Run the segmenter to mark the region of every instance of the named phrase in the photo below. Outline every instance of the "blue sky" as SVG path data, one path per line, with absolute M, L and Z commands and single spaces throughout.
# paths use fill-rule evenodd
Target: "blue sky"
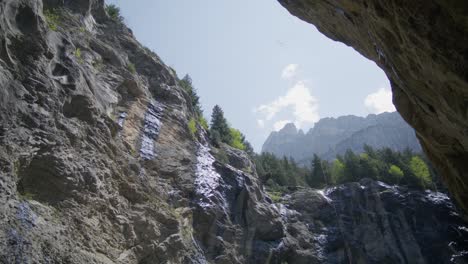
M 210 116 L 212 107 L 217 103 L 223 108 L 226 117 L 232 126 L 241 130 L 258 151 L 266 138 L 272 130 L 280 128 L 285 122 L 293 122 L 306 131 L 320 118 L 352 114 L 361 116 L 386 111 L 393 111 L 389 82 L 383 72 L 373 63 L 343 44 L 330 40 L 316 30 L 314 26 L 301 21 L 291 15 L 275 0 L 239 0 L 235 1 L 221 0 L 140 0 L 136 1 L 122 0 L 107 0 L 120 7 L 126 23 L 133 31 L 137 39 L 155 52 L 182 77 L 189 72 L 200 97 L 206 118 Z

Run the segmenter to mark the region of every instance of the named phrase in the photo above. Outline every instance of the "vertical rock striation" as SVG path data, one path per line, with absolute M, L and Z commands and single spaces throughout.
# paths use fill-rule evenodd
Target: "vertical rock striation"
M 236 167 L 217 161 L 212 155 L 205 131 L 199 126 L 197 136 L 191 136 L 187 124 L 195 115 L 188 104 L 190 97 L 180 86 L 175 72 L 161 61 L 158 56 L 137 42 L 128 28 L 120 22 L 107 16 L 103 0 L 69 1 L 45 0 L 0 0 L 0 157 L 0 263 L 141 263 L 280 263 L 285 251 L 294 249 L 284 241 L 285 234 L 279 213 L 263 192 L 253 165 L 245 153 L 223 146 Z

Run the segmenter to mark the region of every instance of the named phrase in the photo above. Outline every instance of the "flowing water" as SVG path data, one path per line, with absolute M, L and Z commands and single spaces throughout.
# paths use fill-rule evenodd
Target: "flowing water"
M 226 200 L 224 196 L 218 189 L 222 183 L 222 179 L 221 175 L 217 172 L 213 165 L 215 158 L 211 155 L 210 150 L 208 144 L 204 144 L 198 143 L 196 174 L 195 184 L 196 188 L 196 192 L 199 197 L 197 202 L 201 207 L 206 208 L 216 205 L 216 204 L 220 206 L 226 211 L 228 207 Z M 217 204 L 218 201 L 221 204 Z
M 154 145 L 154 141 L 157 140 L 162 125 L 161 120 L 164 108 L 161 105 L 154 101 L 153 101 L 148 104 L 147 111 L 145 115 L 143 132 L 141 140 L 140 156 L 146 160 L 150 160 L 156 157 L 156 153 Z

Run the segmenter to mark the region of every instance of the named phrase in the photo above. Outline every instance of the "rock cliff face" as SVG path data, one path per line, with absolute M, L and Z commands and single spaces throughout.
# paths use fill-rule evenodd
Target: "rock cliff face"
M 436 264 L 453 263 L 461 264 L 468 263 L 468 226 L 458 214 L 453 205 L 444 193 L 413 191 L 365 179 L 361 182 L 342 185 L 327 190 L 319 191 L 308 189 L 300 189 L 284 197 L 283 201 L 286 205 L 282 210 L 284 220 L 290 233 L 295 234 L 304 249 L 314 248 L 320 263 L 432 263 Z M 299 261 L 296 251 L 291 263 L 310 263 L 305 261 Z
M 468 72 L 467 68 L 468 52 L 466 44 L 468 40 L 468 4 L 463 0 L 446 1 L 442 0 L 427 1 L 423 0 L 408 1 L 346 0 L 331 1 L 325 0 L 279 0 L 292 14 L 316 26 L 319 30 L 330 38 L 351 46 L 366 57 L 374 61 L 385 71 L 391 82 L 393 93 L 393 100 L 396 107 L 405 120 L 415 128 L 423 148 L 440 171 L 451 191 L 461 205 L 468 211 L 468 129 Z
M 422 152 L 414 131 L 401 117 L 397 112 L 393 113 L 385 113 L 377 115 L 369 115 L 365 118 L 350 115 L 337 118 L 325 118 L 318 121 L 313 128 L 305 134 L 301 130 L 297 130 L 294 124 L 288 124 L 281 130 L 277 132 L 272 132 L 262 147 L 262 152 L 267 152 L 272 153 L 279 157 L 288 156 L 305 165 L 309 165 L 314 153 L 326 159 L 333 159 L 339 154 L 344 154 L 346 150 L 350 149 L 358 153 L 363 152 L 364 143 L 378 149 L 387 147 L 397 151 L 403 151 L 406 147 L 416 152 Z
M 314 233 L 306 229 L 307 214 L 297 223 L 291 221 L 284 206 L 273 204 L 263 191 L 253 165 L 244 152 L 225 146 L 220 150 L 209 145 L 204 128 L 198 127 L 194 136 L 186 126 L 194 116 L 189 97 L 180 86 L 176 74 L 153 53 L 139 44 L 129 29 L 106 14 L 103 0 L 64 1 L 58 0 L 0 0 L 0 190 L 0 263 L 45 263 L 49 264 L 76 263 L 104 264 L 185 263 L 321 263 L 328 258 L 320 244 L 313 241 Z M 436 219 L 426 227 L 432 231 L 434 223 L 459 227 L 457 218 L 450 216 L 449 223 Z M 228 163 L 214 158 L 221 150 L 227 157 Z M 442 237 L 435 233 L 439 242 L 452 241 L 452 237 Z M 438 207 L 428 208 L 424 216 L 431 215 Z M 349 217 L 362 217 L 356 212 L 348 212 Z M 455 251 L 460 243 L 453 237 Z M 419 250 L 430 250 L 429 246 L 419 246 Z M 330 256 L 331 261 L 343 255 Z M 345 238 L 346 244 L 354 240 Z M 353 200 L 361 203 L 359 196 Z
M 282 252 L 293 246 L 281 242 L 286 235 L 279 214 L 261 190 L 254 168 L 244 153 L 224 147 L 235 167 L 214 160 L 204 130 L 200 127 L 196 136 L 190 134 L 186 124 L 193 116 L 188 96 L 179 86 L 176 74 L 153 53 L 139 44 L 123 24 L 106 16 L 103 0 L 71 1 L 6 0 L 0 2 L 0 83 L 0 212 L 0 263 L 263 263 L 280 261 Z

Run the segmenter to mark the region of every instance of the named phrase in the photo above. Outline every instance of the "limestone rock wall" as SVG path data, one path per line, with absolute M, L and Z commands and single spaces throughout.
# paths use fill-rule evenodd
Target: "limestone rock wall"
M 158 56 L 138 43 L 129 29 L 106 14 L 103 0 L 64 1 L 60 0 L 5 0 L 0 2 L 0 213 L 0 263 L 89 263 L 93 264 L 196 263 L 282 263 L 290 258 L 292 263 L 321 263 L 323 251 L 319 244 L 311 243 L 306 223 L 290 229 L 285 218 L 291 210 L 279 205 L 274 205 L 262 189 L 253 164 L 244 152 L 225 146 L 216 150 L 208 143 L 206 131 L 200 127 L 193 136 L 186 125 L 194 115 L 187 93 L 180 87 L 175 72 L 164 64 Z M 222 151 L 229 161 L 214 158 Z
M 217 161 L 210 155 L 211 147 L 207 142 L 205 131 L 199 127 L 197 135 L 190 135 L 187 124 L 194 114 L 189 104 L 190 98 L 180 86 L 175 72 L 161 61 L 158 56 L 138 43 L 126 26 L 106 15 L 103 0 L 71 1 L 49 0 L 6 0 L 0 2 L 0 263 L 240 263 L 265 263 L 269 258 L 279 260 L 287 247 L 281 243 L 284 233 L 279 214 L 261 190 L 255 171 L 246 155 L 232 150 L 228 151 L 231 160 L 237 160 L 238 168 Z M 204 182 L 212 183 L 209 195 L 202 192 Z

